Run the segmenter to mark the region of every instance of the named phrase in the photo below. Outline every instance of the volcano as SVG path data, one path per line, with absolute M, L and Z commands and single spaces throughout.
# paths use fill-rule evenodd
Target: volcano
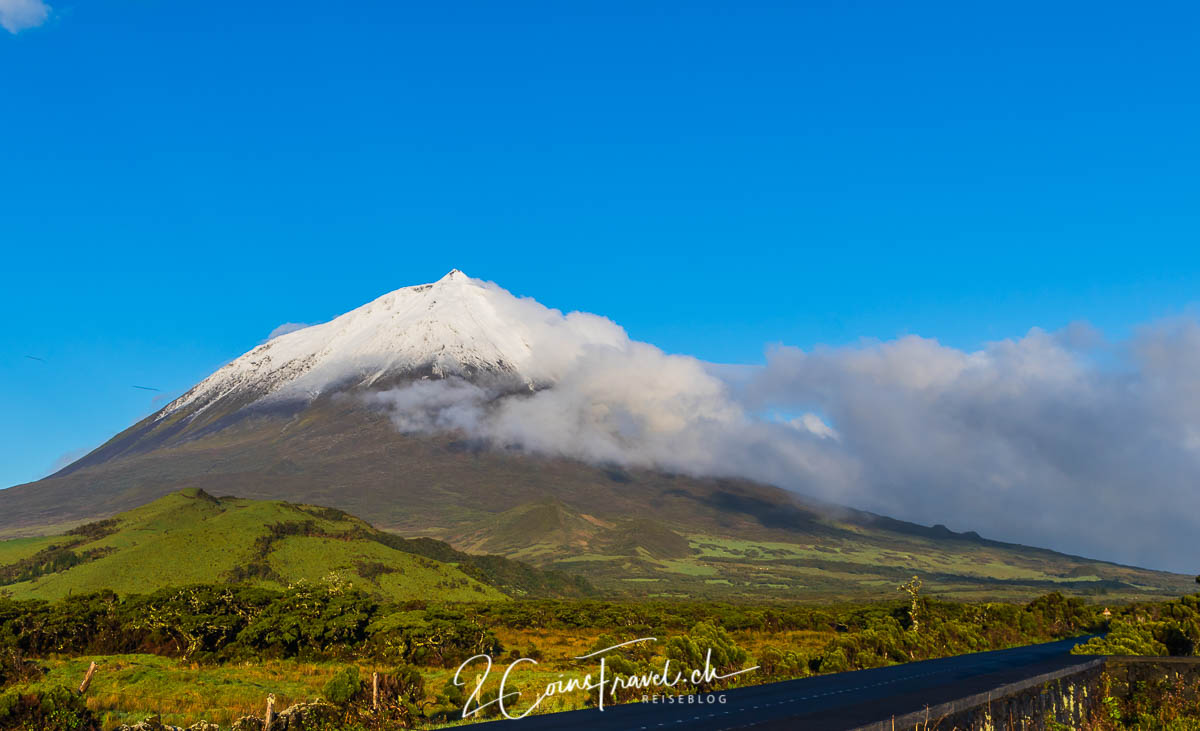
M 396 290 L 329 321 L 275 337 L 230 362 L 175 400 L 46 479 L 0 491 L 0 535 L 39 535 L 131 509 L 185 488 L 211 494 L 329 506 L 363 517 L 384 530 L 445 540 L 464 552 L 493 553 L 583 575 L 611 594 L 711 596 L 721 598 L 846 598 L 893 595 L 895 583 L 917 572 L 948 595 L 970 598 L 1024 596 L 1056 589 L 1118 599 L 1184 592 L 1191 578 L 1127 567 L 927 527 L 809 499 L 771 485 L 688 467 L 698 456 L 661 439 L 658 453 L 641 448 L 649 437 L 685 433 L 693 420 L 712 425 L 739 418 L 723 396 L 723 384 L 696 361 L 632 341 L 618 325 L 594 314 L 560 312 L 454 270 L 436 282 Z M 657 383 L 671 398 L 645 399 L 624 374 L 604 370 L 615 357 L 640 365 L 636 378 Z M 597 382 L 626 397 L 610 404 L 588 400 Z M 561 398 L 571 382 L 569 410 Z

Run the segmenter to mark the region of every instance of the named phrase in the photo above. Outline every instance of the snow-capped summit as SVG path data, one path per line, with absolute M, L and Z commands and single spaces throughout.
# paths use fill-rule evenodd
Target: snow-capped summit
M 325 323 L 296 330 L 274 338 L 230 362 L 163 409 L 158 420 L 187 408 L 197 413 L 231 396 L 241 404 L 262 399 L 311 399 L 330 390 L 371 386 L 384 379 L 409 375 L 430 377 L 498 377 L 531 387 L 553 383 L 562 363 L 589 345 L 623 346 L 629 342 L 623 330 L 604 318 L 580 313 L 565 315 L 527 298 L 518 298 L 493 283 L 474 279 L 455 268 L 436 282 L 399 289 Z

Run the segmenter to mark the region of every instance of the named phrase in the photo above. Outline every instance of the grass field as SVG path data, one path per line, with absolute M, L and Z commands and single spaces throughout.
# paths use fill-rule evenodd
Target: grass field
M 373 671 L 388 672 L 389 666 L 370 663 L 272 661 L 223 666 L 204 666 L 152 655 L 137 654 L 52 658 L 43 662 L 48 671 L 42 679 L 25 687 L 26 691 L 62 686 L 77 687 L 94 660 L 98 667 L 86 698 L 87 707 L 96 714 L 105 730 L 159 716 L 164 724 L 187 726 L 204 719 L 226 728 L 243 715 L 263 715 L 267 696 L 274 695 L 278 709 L 323 698 L 323 687 L 335 674 L 352 663 L 358 667 L 360 677 L 370 677 Z M 518 685 L 529 691 L 559 678 L 559 667 L 532 669 L 523 664 Z M 585 694 L 579 693 L 552 698 L 539 706 L 538 713 L 584 708 Z M 425 669 L 426 688 L 438 689 L 451 680 L 455 671 L 444 669 Z M 509 665 L 502 663 L 494 666 L 491 686 Z M 457 724 L 437 723 L 425 726 L 431 728 Z M 433 702 L 432 691 L 425 700 Z M 465 676 L 473 682 L 475 675 Z M 513 705 L 523 709 L 520 701 Z
M 226 727 L 243 715 L 262 715 L 268 693 L 275 695 L 277 708 L 322 698 L 324 685 L 339 671 L 351 663 L 359 667 L 360 677 L 369 677 L 373 671 L 387 672 L 392 667 L 379 662 L 301 662 L 293 660 L 256 661 L 222 665 L 207 665 L 149 654 L 55 656 L 39 662 L 48 672 L 26 689 L 49 688 L 57 685 L 78 686 L 93 660 L 98 667 L 87 695 L 87 707 L 97 713 L 105 729 L 124 723 L 132 724 L 160 713 L 163 723 L 186 726 L 203 719 Z M 550 629 L 517 630 L 501 628 L 496 633 L 507 651 L 498 658 L 487 687 L 493 687 L 512 659 L 519 657 L 540 657 L 539 666 L 522 665 L 516 684 L 521 690 L 536 694 L 541 687 L 560 678 L 562 673 L 579 672 L 581 666 L 570 659 L 587 651 L 604 629 L 590 628 L 569 631 Z M 832 632 L 799 631 L 782 633 L 743 631 L 732 636 L 755 655 L 771 644 L 816 652 L 833 636 Z M 549 699 L 539 706 L 538 713 L 584 708 L 589 695 L 581 692 Z M 436 694 L 454 676 L 454 668 L 422 668 L 429 704 Z M 482 665 L 463 675 L 473 683 Z M 531 695 L 514 705 L 521 709 Z
M 18 538 L 0 541 L 0 565 L 9 564 L 32 556 L 42 550 L 62 541 L 62 537 L 54 536 L 38 537 Z

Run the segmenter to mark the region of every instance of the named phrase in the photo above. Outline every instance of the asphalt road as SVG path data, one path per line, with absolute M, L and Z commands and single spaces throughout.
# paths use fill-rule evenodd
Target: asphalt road
M 599 731 L 657 731 L 661 729 L 697 729 L 708 731 L 743 728 L 830 731 L 852 728 L 984 691 L 1028 677 L 1087 662 L 1093 658 L 1068 655 L 1070 648 L 1087 638 L 1078 638 L 1052 643 L 910 663 L 899 665 L 739 688 L 691 697 L 693 702 L 640 703 L 551 714 L 470 725 L 474 728 L 538 731 L 553 729 L 595 729 Z M 526 701 L 516 703 L 519 711 L 528 706 Z M 514 670 L 514 681 L 521 683 Z

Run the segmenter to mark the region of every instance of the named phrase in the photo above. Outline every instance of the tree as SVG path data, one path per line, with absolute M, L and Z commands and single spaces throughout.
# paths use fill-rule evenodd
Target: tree
M 749 653 L 738 645 L 723 627 L 708 621 L 701 621 L 692 627 L 687 635 L 676 636 L 669 639 L 664 649 L 664 655 L 677 664 L 678 669 L 692 671 L 704 669 L 709 664 L 720 676 L 736 673 L 744 668 L 749 658 Z M 696 683 L 697 688 L 701 690 L 710 690 L 710 683 Z

